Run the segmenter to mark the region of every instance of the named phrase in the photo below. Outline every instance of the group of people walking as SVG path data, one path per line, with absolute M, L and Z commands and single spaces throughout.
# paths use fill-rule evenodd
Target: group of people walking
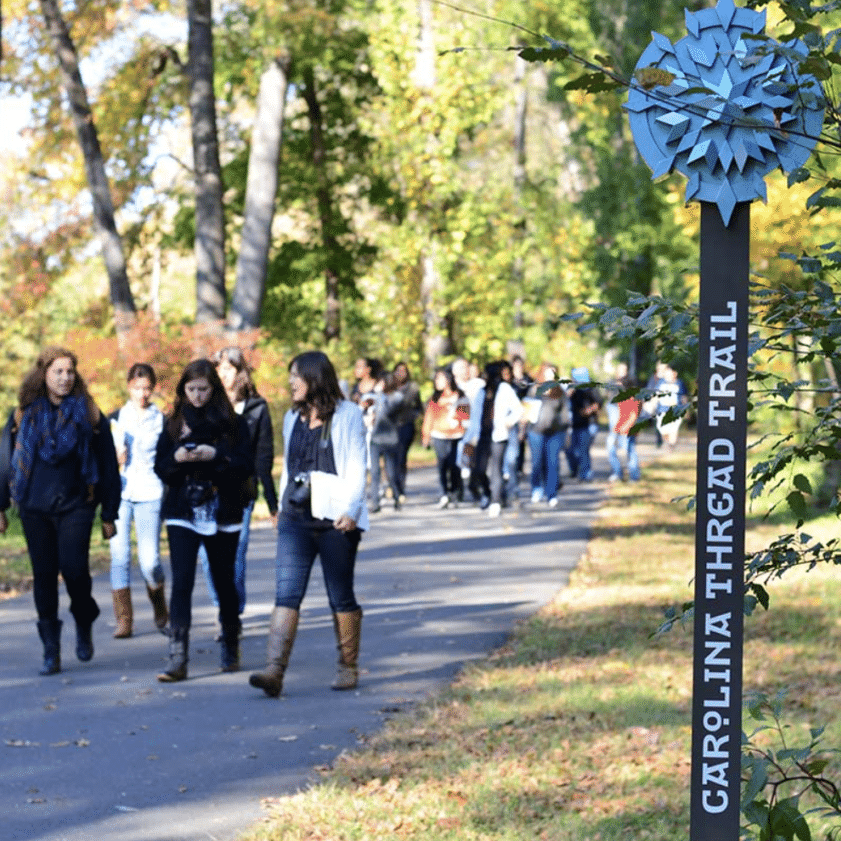
M 531 503 L 556 507 L 562 483 L 560 461 L 564 452 L 571 476 L 587 482 L 593 475 L 590 453 L 602 406 L 607 405 L 607 449 L 612 479 L 628 478 L 639 479 L 634 430 L 643 407 L 633 394 L 626 366 L 618 366 L 605 401 L 586 368 L 573 368 L 565 380 L 553 364 L 543 363 L 531 378 L 521 357 L 489 362 L 481 372 L 462 358 L 434 371 L 432 396 L 424 403 L 404 361 L 387 372 L 376 358 L 358 359 L 353 385 L 340 381 L 328 356 L 316 350 L 298 354 L 288 366 L 291 405 L 283 420 L 283 466 L 278 490 L 273 481 L 274 433 L 268 405 L 258 392 L 241 349 L 227 346 L 209 359 L 195 359 L 183 369 L 174 391 L 171 410 L 166 415 L 151 401 L 158 381 L 151 365 L 136 362 L 127 373 L 127 403 L 107 417 L 98 409 L 77 369 L 77 356 L 63 347 L 46 348 L 24 380 L 0 441 L 0 535 L 8 530 L 7 509 L 15 503 L 31 560 L 38 633 L 43 644 L 42 676 L 60 672 L 62 622 L 59 617 L 59 573 L 64 581 L 76 630 L 75 656 L 86 662 L 94 655 L 92 628 L 101 611 L 93 597 L 88 553 L 96 511 L 100 511 L 102 535 L 110 543 L 115 639 L 130 638 L 135 630 L 130 579 L 133 523 L 139 564 L 157 628 L 168 636 L 168 661 L 156 678 L 165 683 L 187 679 L 193 593 L 197 568 L 202 566 L 212 602 L 218 607 L 221 671 L 238 671 L 250 521 L 260 486 L 277 534 L 276 589 L 268 636 L 266 668 L 250 675 L 249 683 L 274 698 L 280 694 L 296 634 L 299 612 L 316 558 L 320 559 L 335 630 L 338 660 L 334 690 L 357 687 L 362 611 L 354 593 L 354 571 L 361 535 L 382 503 L 381 461 L 396 510 L 405 501 L 408 454 L 420 419 L 421 444 L 434 449 L 440 488 L 439 507 L 446 508 L 470 498 L 493 518 L 517 498 L 528 447 Z M 159 547 L 161 526 L 165 524 L 172 570 L 168 602 Z M 683 399 L 674 375 L 663 372 L 665 400 L 671 407 Z M 671 442 L 677 427 L 657 421 L 664 439 Z
M 45 348 L 20 387 L 16 409 L 11 413 L 0 440 L 0 534 L 8 531 L 7 509 L 16 504 L 31 561 L 38 633 L 43 644 L 42 676 L 60 672 L 62 622 L 59 618 L 59 573 L 64 581 L 76 630 L 76 657 L 85 663 L 94 656 L 92 627 L 101 610 L 93 597 L 89 560 L 90 541 L 97 508 L 111 551 L 111 578 L 117 639 L 132 637 L 134 622 L 130 588 L 131 526 L 134 522 L 138 557 L 157 627 L 169 636 L 168 663 L 157 679 L 165 683 L 187 679 L 193 591 L 200 554 L 205 560 L 209 582 L 219 610 L 222 672 L 238 671 L 248 529 L 259 482 L 278 532 L 275 606 L 271 616 L 266 669 L 250 675 L 250 684 L 277 698 L 296 633 L 298 613 L 316 556 L 320 556 L 335 624 L 339 657 L 334 689 L 355 688 L 362 612 L 354 596 L 353 577 L 357 548 L 368 518 L 365 504 L 366 446 L 363 416 L 342 394 L 332 363 L 321 351 L 299 354 L 288 366 L 292 406 L 284 419 L 284 465 L 278 495 L 271 474 L 274 457 L 273 432 L 267 405 L 257 392 L 240 349 L 227 347 L 210 359 L 197 359 L 185 367 L 177 383 L 171 410 L 166 416 L 150 401 L 157 382 L 153 368 L 143 362 L 131 366 L 127 376 L 128 402 L 109 418 L 97 406 L 78 371 L 76 355 L 63 347 Z M 161 524 L 166 524 L 172 579 L 168 606 L 159 549 Z
M 519 496 L 519 479 L 525 463 L 526 447 L 530 454 L 530 502 L 546 502 L 552 509 L 558 505 L 558 493 L 563 485 L 559 457 L 565 452 L 571 475 L 585 481 L 592 479 L 590 452 L 597 427 L 597 414 L 604 401 L 596 388 L 591 385 L 589 372 L 583 368 L 572 369 L 571 380 L 561 381 L 557 366 L 542 362 L 534 378 L 527 373 L 523 359 L 516 355 L 513 359 L 489 362 L 481 374 L 462 358 L 434 372 L 434 391 L 425 408 L 421 434 L 424 445 L 435 449 L 441 494 L 438 504 L 442 509 L 459 504 L 468 496 L 492 517 L 496 517 Z

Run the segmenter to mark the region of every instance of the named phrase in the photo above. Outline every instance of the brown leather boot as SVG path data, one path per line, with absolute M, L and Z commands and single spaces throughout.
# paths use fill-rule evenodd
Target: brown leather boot
M 163 582 L 151 588 L 147 583 L 146 587 L 148 596 L 153 608 L 155 625 L 162 633 L 166 633 L 166 628 L 169 618 L 165 595 L 165 586 Z
M 262 672 L 252 673 L 249 678 L 250 685 L 256 688 L 260 688 L 270 697 L 278 697 L 282 690 L 283 679 L 296 635 L 299 616 L 299 611 L 285 607 L 275 607 L 272 612 L 270 629 L 267 644 L 267 666 Z
M 358 681 L 358 668 L 357 664 L 360 645 L 362 610 L 358 608 L 356 611 L 344 613 L 334 613 L 333 617 L 339 655 L 336 676 L 331 689 L 338 690 L 347 690 L 356 688 Z
M 115 639 L 127 638 L 132 636 L 133 626 L 133 613 L 130 588 L 126 587 L 112 591 L 114 614 L 116 619 L 117 625 L 113 635 Z

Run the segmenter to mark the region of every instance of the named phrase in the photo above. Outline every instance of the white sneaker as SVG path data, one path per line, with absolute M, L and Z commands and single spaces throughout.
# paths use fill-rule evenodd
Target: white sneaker
M 491 503 L 488 509 L 488 516 L 492 518 L 499 517 L 501 513 L 501 507 L 500 503 Z
M 555 508 L 558 506 L 559 502 L 557 498 L 553 496 L 548 502 L 549 507 L 551 508 Z
M 531 502 L 536 503 L 542 501 L 543 497 L 543 492 L 541 488 L 536 488 L 532 491 L 531 498 Z
M 446 495 L 442 495 L 439 500 L 438 505 L 438 509 L 446 509 L 449 505 L 449 497 Z

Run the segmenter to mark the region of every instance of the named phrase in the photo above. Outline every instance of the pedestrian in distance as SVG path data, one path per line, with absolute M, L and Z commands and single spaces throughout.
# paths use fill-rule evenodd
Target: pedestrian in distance
M 530 387 L 527 402 L 528 410 L 531 414 L 527 433 L 531 455 L 531 502 L 536 503 L 544 501 L 553 508 L 558 505 L 558 492 L 563 484 L 560 479 L 559 456 L 564 448 L 569 422 L 569 408 L 566 393 L 561 383 L 557 381 L 557 370 L 553 365 L 544 362 L 538 370 L 537 381 Z
M 292 406 L 283 419 L 284 463 L 280 484 L 275 605 L 271 617 L 265 670 L 251 674 L 249 683 L 271 697 L 279 697 L 297 631 L 300 609 L 316 557 L 320 559 L 338 647 L 337 673 L 331 688 L 349 691 L 357 686 L 362 613 L 354 592 L 354 569 L 361 533 L 369 527 L 365 498 L 366 466 L 365 428 L 359 407 L 343 398 L 332 363 L 324 353 L 310 350 L 295 357 L 288 368 Z
M 238 603 L 238 616 L 242 617 L 246 604 L 246 558 L 249 540 L 251 520 L 260 485 L 274 528 L 277 524 L 278 502 L 272 472 L 274 461 L 274 438 L 272 421 L 267 402 L 258 392 L 251 375 L 251 369 L 245 356 L 239 347 L 229 346 L 217 352 L 212 359 L 228 397 L 237 413 L 245 419 L 247 425 L 255 470 L 255 475 L 247 482 L 247 503 L 243 512 L 242 528 L 240 529 L 234 571 L 234 577 Z M 202 548 L 199 555 L 211 601 L 218 608 L 219 603 L 210 572 L 206 551 Z
M 18 404 L 5 426 L 0 445 L 0 535 L 8 529 L 7 511 L 12 500 L 17 506 L 32 566 L 34 599 L 38 618 L 37 627 L 43 646 L 42 676 L 61 671 L 61 628 L 58 581 L 59 572 L 64 580 L 76 626 L 76 657 L 85 663 L 94 655 L 92 625 L 101 612 L 93 596 L 89 560 L 90 539 L 97 507 L 101 507 L 102 535 L 107 541 L 114 537 L 120 500 L 120 480 L 117 459 L 109 424 L 89 394 L 77 367 L 77 357 L 70 351 L 56 346 L 44 349 L 20 386 Z
M 381 490 L 382 465 L 384 465 L 387 482 L 391 490 L 395 510 L 401 509 L 401 492 L 398 473 L 399 443 L 398 416 L 404 397 L 402 392 L 397 389 L 396 380 L 392 374 L 384 373 L 371 391 L 360 396 L 359 405 L 363 412 L 363 418 L 367 431 L 369 471 L 370 479 L 369 486 L 370 512 L 379 512 L 384 495 Z
M 460 469 L 457 460 L 458 447 L 463 437 L 470 418 L 470 401 L 456 384 L 452 371 L 448 368 L 442 367 L 436 370 L 433 379 L 434 391 L 427 405 L 422 425 L 421 439 L 424 447 L 432 446 L 435 452 L 441 493 L 437 506 L 443 509 L 462 500 L 464 491 Z
M 394 368 L 393 373 L 396 389 L 403 397 L 396 414 L 395 421 L 398 434 L 397 467 L 397 480 L 400 502 L 404 503 L 406 492 L 406 482 L 408 471 L 408 454 L 416 435 L 417 420 L 424 412 L 418 385 L 412 378 L 408 365 L 401 360 Z
M 503 378 L 504 361 L 496 361 L 486 364 L 484 371 L 484 384 L 471 402 L 470 422 L 464 437 L 464 449 L 471 455 L 473 464 L 471 471 L 470 483 L 474 496 L 480 495 L 480 508 L 487 508 L 489 517 L 498 517 L 505 502 L 503 482 L 503 462 L 511 428 L 519 422 L 524 408 L 513 389 Z
M 187 677 L 192 597 L 199 549 L 202 545 L 206 549 L 212 579 L 219 601 L 219 616 L 222 627 L 221 652 L 221 669 L 227 673 L 239 669 L 239 633 L 238 602 L 234 582 L 234 565 L 248 492 L 248 481 L 254 472 L 252 452 L 246 421 L 235 412 L 213 363 L 207 359 L 198 359 L 187 365 L 176 386 L 172 412 L 167 419 L 156 448 L 155 470 L 166 485 L 161 514 L 167 527 L 172 574 L 172 588 L 170 602 L 170 637 L 168 666 L 157 678 L 163 682 L 182 681 Z
M 165 592 L 165 577 L 160 558 L 161 507 L 163 484 L 154 470 L 155 452 L 164 424 L 164 415 L 151 400 L 157 381 L 153 367 L 144 363 L 135 363 L 128 371 L 127 379 L 129 398 L 125 405 L 111 416 L 111 430 L 121 471 L 122 492 L 115 537 L 110 540 L 112 597 L 116 626 L 113 636 L 118 639 L 131 637 L 133 632 L 133 610 L 130 582 L 131 554 L 131 527 L 134 522 L 139 567 L 144 578 L 149 599 L 153 607 L 154 623 L 164 633 L 169 620 Z
M 619 400 L 620 395 L 633 389 L 635 384 L 629 375 L 627 363 L 621 362 L 617 364 L 613 383 L 611 385 L 611 398 L 606 405 L 608 432 L 606 443 L 606 449 L 611 471 L 608 481 L 619 481 L 623 479 L 623 470 L 621 454 L 624 454 L 627 471 L 627 478 L 632 481 L 638 481 L 641 475 L 639 458 L 636 446 L 636 434 L 633 430 L 640 415 L 641 402 L 631 395 Z
M 593 477 L 591 454 L 591 447 L 598 430 L 597 416 L 603 400 L 595 387 L 590 385 L 591 380 L 589 370 L 584 367 L 575 367 L 571 372 L 573 388 L 569 396 L 571 421 L 571 430 L 568 444 L 565 451 L 572 476 L 582 481 L 590 481 Z

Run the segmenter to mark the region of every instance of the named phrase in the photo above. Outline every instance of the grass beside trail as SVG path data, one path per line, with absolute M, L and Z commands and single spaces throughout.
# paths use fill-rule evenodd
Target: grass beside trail
M 392 719 L 358 751 L 341 755 L 319 783 L 303 793 L 271 800 L 266 819 L 242 837 L 251 841 L 334 841 L 406 839 L 421 841 L 504 841 L 661 840 L 688 837 L 691 677 L 691 629 L 679 628 L 660 638 L 649 639 L 668 605 L 692 598 L 694 518 L 677 499 L 694 492 L 694 457 L 679 454 L 654 461 L 639 484 L 613 486 L 584 557 L 568 585 L 549 606 L 518 628 L 508 645 L 484 662 L 467 668 L 453 686 L 434 699 Z M 839 708 L 839 644 L 841 640 L 841 571 L 821 569 L 771 584 L 771 611 L 746 619 L 745 688 L 773 693 L 790 686 L 787 714 L 791 739 L 808 738 L 808 724 L 828 724 L 827 743 L 841 746 L 841 726 L 834 719 Z M 829 533 L 838 523 L 830 518 L 809 524 L 811 534 Z M 749 543 L 767 539 L 771 528 L 751 523 Z

